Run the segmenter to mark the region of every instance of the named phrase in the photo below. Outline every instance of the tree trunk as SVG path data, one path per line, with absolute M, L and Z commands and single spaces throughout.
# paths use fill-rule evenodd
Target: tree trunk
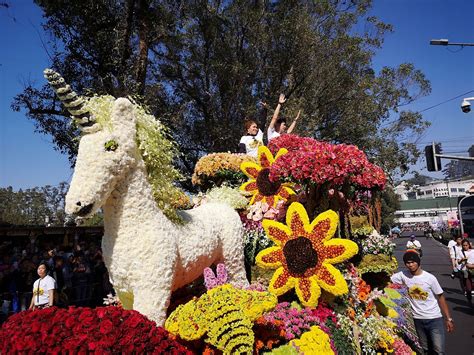
M 140 96 L 144 94 L 146 80 L 148 61 L 149 41 L 148 37 L 149 31 L 149 27 L 148 20 L 146 15 L 149 10 L 150 12 L 148 0 L 140 0 L 137 12 L 138 27 L 139 43 L 139 54 L 136 73 L 137 87 L 137 92 Z

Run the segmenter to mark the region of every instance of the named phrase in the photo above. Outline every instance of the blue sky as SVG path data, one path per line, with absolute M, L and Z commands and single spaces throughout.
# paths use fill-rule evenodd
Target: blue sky
M 34 125 L 22 113 L 12 112 L 10 105 L 13 97 L 22 90 L 24 81 L 43 83 L 42 72 L 51 63 L 42 43 L 47 40 L 40 25 L 42 18 L 41 11 L 29 0 L 10 1 L 11 9 L 0 9 L 0 34 L 3 49 L 0 54 L 0 187 L 12 186 L 16 189 L 57 184 L 62 181 L 69 181 L 72 174 L 67 158 L 54 150 L 50 138 L 34 132 Z M 410 62 L 423 71 L 431 82 L 432 90 L 431 94 L 406 107 L 412 110 L 422 110 L 472 90 L 467 96 L 474 96 L 474 47 L 452 47 L 430 46 L 429 41 L 434 38 L 446 38 L 453 42 L 465 42 L 474 43 L 474 0 L 374 0 L 373 14 L 394 26 L 394 32 L 387 35 L 383 47 L 374 58 L 374 67 L 377 71 L 384 66 L 396 66 L 405 62 Z M 420 142 L 420 148 L 432 141 L 443 142 L 444 152 L 463 156 L 470 145 L 474 143 L 474 110 L 467 115 L 460 110 L 461 97 L 424 112 L 424 117 L 433 123 Z M 424 161 L 420 160 L 417 169 L 424 174 L 440 177 L 439 173 L 426 173 Z

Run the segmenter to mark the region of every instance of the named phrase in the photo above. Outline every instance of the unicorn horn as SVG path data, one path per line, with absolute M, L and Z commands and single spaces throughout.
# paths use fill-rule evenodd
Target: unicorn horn
M 94 124 L 94 121 L 89 111 L 85 106 L 85 102 L 83 98 L 77 95 L 65 81 L 60 74 L 51 69 L 44 69 L 44 77 L 48 80 L 49 84 L 53 87 L 58 97 L 66 107 L 73 117 L 73 118 L 80 128 L 88 127 Z

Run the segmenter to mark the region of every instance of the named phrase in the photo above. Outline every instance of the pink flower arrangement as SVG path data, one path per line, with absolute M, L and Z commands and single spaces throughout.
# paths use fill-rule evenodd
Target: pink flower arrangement
M 305 138 L 294 135 L 284 135 L 272 140 L 268 146 L 273 153 L 284 147 L 290 151 L 278 159 L 270 169 L 270 181 L 283 180 L 297 182 L 311 182 L 317 184 L 329 183 L 331 187 L 336 188 L 348 183 L 362 189 L 383 188 L 386 182 L 385 174 L 381 168 L 369 162 L 365 154 L 355 146 L 342 144 L 337 145 L 318 141 L 311 138 Z
M 393 346 L 394 354 L 397 355 L 411 355 L 414 353 L 412 349 L 400 338 L 398 338 L 394 341 Z
M 337 320 L 334 312 L 323 304 L 319 304 L 317 308 L 313 309 L 309 308 L 300 308 L 293 306 L 287 302 L 283 302 L 278 304 L 274 310 L 265 314 L 264 317 L 265 321 L 270 323 L 277 324 L 280 326 L 285 339 L 290 340 L 300 337 L 305 331 L 309 331 L 312 325 L 319 325 L 325 332 L 330 333 L 329 329 L 324 324 L 329 317 L 335 324 Z
M 162 328 L 156 326 L 156 323 L 135 311 L 125 310 L 120 307 L 110 306 L 112 307 L 99 307 L 94 309 L 70 307 L 65 309 L 54 307 L 38 310 L 21 312 L 9 318 L 2 326 L 0 333 L 0 348 L 3 353 L 50 353 L 54 354 L 67 353 L 117 353 L 192 354 L 187 348 L 171 338 L 168 332 Z

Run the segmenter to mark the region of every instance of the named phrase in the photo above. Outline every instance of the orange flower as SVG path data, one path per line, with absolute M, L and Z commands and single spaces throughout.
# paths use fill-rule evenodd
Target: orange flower
M 348 308 L 347 312 L 347 316 L 352 320 L 356 319 L 355 318 L 355 310 L 352 308 Z
M 359 291 L 358 296 L 359 300 L 364 301 L 366 301 L 368 297 L 368 293 L 367 293 L 364 291 Z
M 335 232 L 339 221 L 338 216 L 334 211 L 329 210 L 319 215 L 310 223 L 306 210 L 300 203 L 295 202 L 289 206 L 286 217 L 286 225 L 273 220 L 266 219 L 261 223 L 269 238 L 273 240 L 276 245 L 261 251 L 256 258 L 256 262 L 260 267 L 277 269 L 269 283 L 269 291 L 277 295 L 282 295 L 294 287 L 299 300 L 306 306 L 316 306 L 321 293 L 321 288 L 337 297 L 348 292 L 348 286 L 342 274 L 332 265 L 348 259 L 358 252 L 358 245 L 351 240 L 337 238 L 331 239 Z
M 289 186 L 292 184 L 284 183 L 280 183 L 279 181 L 273 182 L 269 180 L 270 167 L 279 157 L 289 152 L 283 148 L 278 151 L 275 158 L 266 146 L 260 146 L 258 150 L 258 164 L 249 161 L 241 163 L 241 170 L 251 179 L 242 185 L 239 190 L 249 193 L 253 195 L 250 201 L 250 204 L 260 201 L 267 203 L 271 207 L 275 207 L 279 200 L 288 200 L 291 195 L 296 194 Z
M 372 314 L 374 303 L 373 301 L 369 301 L 371 302 L 367 303 L 366 308 L 364 315 L 365 318 L 367 318 Z

